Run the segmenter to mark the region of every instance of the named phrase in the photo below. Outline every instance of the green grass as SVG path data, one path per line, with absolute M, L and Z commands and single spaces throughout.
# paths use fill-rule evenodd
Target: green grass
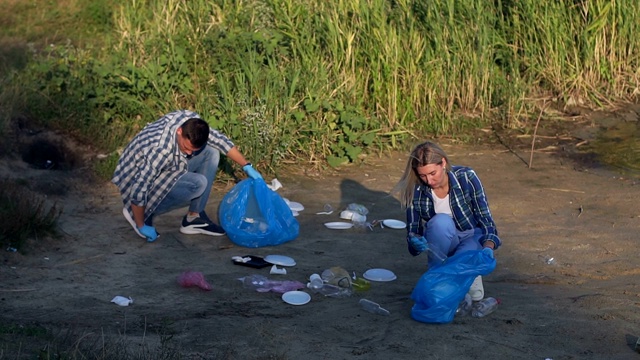
M 50 127 L 62 130 L 109 153 L 125 144 L 144 124 L 175 108 L 196 109 L 211 125 L 226 132 L 259 167 L 276 172 L 281 163 L 302 162 L 325 163 L 333 166 L 358 161 L 369 153 L 390 150 L 426 137 L 451 136 L 465 138 L 460 129 L 485 126 L 490 120 L 509 128 L 533 127 L 541 100 L 601 109 L 617 101 L 634 100 L 638 92 L 640 6 L 637 2 L 527 0 L 523 1 L 443 0 L 428 2 L 403 0 L 309 1 L 274 0 L 112 1 L 99 4 L 90 0 L 36 1 L 4 1 L 1 19 L 0 41 L 6 44 L 0 55 L 2 104 L 11 110 L 3 115 L 3 121 L 25 112 Z

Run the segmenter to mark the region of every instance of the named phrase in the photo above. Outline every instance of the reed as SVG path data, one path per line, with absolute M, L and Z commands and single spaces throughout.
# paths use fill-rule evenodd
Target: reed
M 333 1 L 254 0 L 182 1 L 136 0 L 113 2 L 110 32 L 89 55 L 81 49 L 60 69 L 60 59 L 33 57 L 33 62 L 56 62 L 54 80 L 66 82 L 63 89 L 49 86 L 41 77 L 47 66 L 29 67 L 11 78 L 48 90 L 44 96 L 54 103 L 63 98 L 66 109 L 73 109 L 75 100 L 83 110 L 83 118 L 116 119 L 99 125 L 117 127 L 104 146 L 117 147 L 127 140 L 121 134 L 129 134 L 157 115 L 176 108 L 190 108 L 199 111 L 212 125 L 230 134 L 248 155 L 275 170 L 280 162 L 329 160 L 331 166 L 356 161 L 369 151 L 402 147 L 418 138 L 460 134 L 467 126 L 481 126 L 490 120 L 506 127 L 533 127 L 541 99 L 562 106 L 608 107 L 618 101 L 632 101 L 638 94 L 640 5 L 633 1 L 590 0 L 563 2 L 550 0 L 432 1 L 337 0 Z M 60 108 L 48 118 L 62 128 L 69 114 Z M 87 108 L 82 99 L 91 91 L 99 93 L 92 108 Z M 75 0 L 73 9 L 82 9 L 82 0 Z M 94 79 L 90 89 L 88 78 Z

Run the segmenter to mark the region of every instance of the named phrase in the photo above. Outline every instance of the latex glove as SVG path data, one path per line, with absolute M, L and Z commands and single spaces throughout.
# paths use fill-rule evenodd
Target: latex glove
M 428 247 L 427 241 L 423 236 L 421 237 L 414 236 L 410 236 L 408 237 L 409 243 L 417 252 L 424 252 Z
M 249 177 L 255 180 L 259 179 L 263 179 L 260 173 L 253 168 L 251 164 L 247 164 L 242 168 Z
M 494 259 L 494 253 L 493 249 L 489 248 L 490 247 L 487 247 L 483 248 L 482 252 L 489 256 L 492 259 Z
M 158 235 L 155 228 L 153 226 L 143 225 L 144 226 L 138 228 L 139 232 L 146 237 L 148 242 L 153 242 L 157 239 Z

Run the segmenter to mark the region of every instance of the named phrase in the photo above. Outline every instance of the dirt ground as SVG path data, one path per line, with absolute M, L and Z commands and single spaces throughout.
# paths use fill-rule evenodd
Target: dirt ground
M 300 237 L 280 246 L 251 249 L 235 246 L 228 238 L 181 234 L 178 230 L 183 213 L 179 211 L 163 215 L 154 221 L 162 237 L 150 245 L 136 236 L 122 216 L 120 197 L 111 183 L 85 184 L 80 167 L 70 171 L 38 170 L 16 159 L 3 161 L 0 172 L 20 177 L 65 208 L 60 223 L 62 238 L 33 240 L 25 253 L 1 251 L 0 323 L 22 329 L 51 328 L 56 339 L 71 338 L 70 347 L 101 347 L 115 337 L 133 349 L 177 349 L 188 359 L 564 359 L 633 359 L 639 356 L 633 349 L 640 333 L 640 289 L 637 247 L 640 214 L 638 181 L 577 160 L 576 151 L 600 124 L 621 115 L 589 114 L 558 129 L 541 127 L 534 155 L 531 159 L 531 138 L 504 134 L 498 142 L 489 132 L 488 140 L 469 147 L 442 140 L 452 163 L 474 167 L 483 183 L 504 245 L 496 253 L 497 269 L 484 280 L 486 295 L 501 299 L 499 310 L 485 318 L 461 317 L 446 325 L 425 324 L 411 319 L 411 291 L 426 268 L 425 256 L 412 257 L 406 250 L 404 231 L 386 228 L 337 230 L 325 229 L 324 222 L 340 221 L 337 211 L 330 215 L 315 215 L 328 203 L 338 210 L 353 202 L 367 206 L 370 219 L 405 219 L 397 200 L 387 194 L 401 175 L 407 154 L 401 153 L 367 159 L 364 164 L 322 174 L 306 169 L 277 176 L 283 187 L 277 193 L 306 207 L 298 216 Z M 285 304 L 277 293 L 260 293 L 244 288 L 238 278 L 257 273 L 275 280 L 306 281 L 309 275 L 337 265 L 360 276 L 369 268 L 388 268 L 398 276 L 394 282 L 372 282 L 370 290 L 340 300 L 313 294 L 311 302 L 301 306 Z M 52 339 L 1 335 L 0 359 L 34 358 Z M 269 275 L 269 268 L 255 269 L 232 264 L 231 256 L 280 254 L 294 258 L 297 265 L 287 268 L 287 275 Z M 208 291 L 177 286 L 176 277 L 185 270 L 201 271 L 214 290 Z M 207 212 L 215 216 L 221 198 L 234 184 L 217 182 Z M 361 310 L 358 299 L 369 298 L 390 311 L 390 316 L 379 316 Z M 116 295 L 131 297 L 135 303 L 123 308 L 109 301 Z M 556 264 L 546 264 L 544 257 L 555 257 Z

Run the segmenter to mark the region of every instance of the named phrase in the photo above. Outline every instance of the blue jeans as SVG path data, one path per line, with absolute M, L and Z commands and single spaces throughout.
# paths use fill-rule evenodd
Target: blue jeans
M 220 157 L 220 152 L 210 146 L 206 146 L 188 159 L 188 172 L 181 176 L 171 190 L 158 206 L 153 214 L 158 215 L 182 207 L 189 206 L 189 212 L 201 213 L 205 209 L 218 168 Z
M 458 231 L 452 218 L 446 214 L 437 214 L 429 220 L 426 226 L 426 231 L 424 235 L 428 242 L 429 246 L 449 256 L 455 255 L 455 253 L 472 250 L 482 250 L 480 240 L 482 236 L 482 230 L 479 228 L 463 231 Z

